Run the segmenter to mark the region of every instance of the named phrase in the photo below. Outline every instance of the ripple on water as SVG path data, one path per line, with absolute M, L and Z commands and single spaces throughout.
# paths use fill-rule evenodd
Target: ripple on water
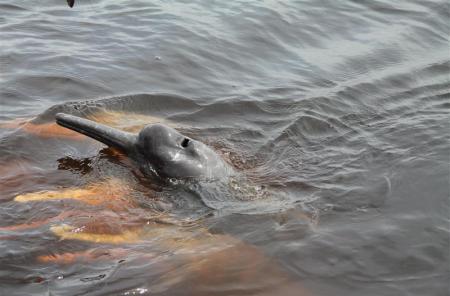
M 287 1 L 210 2 L 204 0 L 175 3 L 122 0 L 118 1 L 80 1 L 70 10 L 64 0 L 32 6 L 28 1 L 17 0 L 0 3 L 0 30 L 2 38 L 0 57 L 0 287 L 8 295 L 74 294 L 111 295 L 155 294 L 168 295 L 270 294 L 291 295 L 445 295 L 448 290 L 449 234 L 448 169 L 450 97 L 448 39 L 450 13 L 446 1 Z M 181 183 L 167 188 L 145 178 L 120 154 L 97 143 L 62 132 L 55 127 L 54 114 L 66 112 L 134 132 L 147 122 L 164 122 L 215 148 L 239 173 L 231 183 L 188 190 Z M 70 192 L 72 197 L 19 203 L 14 197 L 33 193 Z M 128 191 L 115 198 L 104 190 L 116 188 L 100 181 L 114 176 L 127 184 Z

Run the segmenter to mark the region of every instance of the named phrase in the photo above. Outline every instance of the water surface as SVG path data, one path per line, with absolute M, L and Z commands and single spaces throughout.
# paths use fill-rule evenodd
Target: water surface
M 447 295 L 449 291 L 450 102 L 449 1 L 203 1 L 83 0 L 68 9 L 66 1 L 44 1 L 0 0 L 0 290 L 6 295 L 379 295 Z M 145 179 L 123 156 L 94 142 L 53 129 L 53 117 L 57 110 L 84 116 L 127 130 L 135 130 L 147 122 L 162 121 L 214 147 L 242 176 L 228 187 L 205 186 L 190 191 L 178 186 L 158 186 Z M 83 198 L 20 203 L 15 197 L 29 193 L 79 189 Z M 80 234 L 104 234 L 87 238 L 63 231 L 76 226 Z M 95 190 L 93 196 L 83 201 L 88 190 Z

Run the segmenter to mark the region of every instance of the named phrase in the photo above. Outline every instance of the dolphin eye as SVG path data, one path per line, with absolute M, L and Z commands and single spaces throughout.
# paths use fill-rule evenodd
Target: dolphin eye
M 190 141 L 188 138 L 184 138 L 181 144 L 182 147 L 184 148 L 188 147 L 188 145 Z

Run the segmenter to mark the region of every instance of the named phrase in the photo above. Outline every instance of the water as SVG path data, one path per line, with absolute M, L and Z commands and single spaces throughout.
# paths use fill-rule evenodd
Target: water
M 449 48 L 449 1 L 161 1 L 78 1 L 71 10 L 65 1 L 1 1 L 0 6 L 0 203 L 0 288 L 4 295 L 375 295 L 449 295 L 449 259 L 450 57 Z M 126 130 L 136 130 L 147 122 L 162 121 L 214 147 L 241 175 L 227 186 L 204 186 L 188 191 L 182 185 L 160 186 L 148 181 L 122 156 L 93 141 L 73 137 L 52 126 L 54 112 L 61 111 L 87 116 Z M 15 197 L 39 191 L 38 198 L 52 190 L 77 198 L 20 203 Z M 55 107 L 72 100 L 81 104 Z

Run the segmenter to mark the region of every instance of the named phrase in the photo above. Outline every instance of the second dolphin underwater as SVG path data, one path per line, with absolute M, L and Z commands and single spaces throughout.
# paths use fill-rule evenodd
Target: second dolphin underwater
M 232 172 L 230 166 L 214 151 L 209 147 L 203 143 L 185 136 L 180 133 L 176 130 L 163 124 L 151 124 L 147 125 L 137 134 L 126 132 L 83 118 L 59 112 L 56 116 L 56 122 L 60 125 L 85 135 L 103 143 L 110 147 L 118 149 L 125 153 L 136 162 L 142 172 L 147 175 L 162 178 L 191 179 L 217 180 L 228 177 Z

